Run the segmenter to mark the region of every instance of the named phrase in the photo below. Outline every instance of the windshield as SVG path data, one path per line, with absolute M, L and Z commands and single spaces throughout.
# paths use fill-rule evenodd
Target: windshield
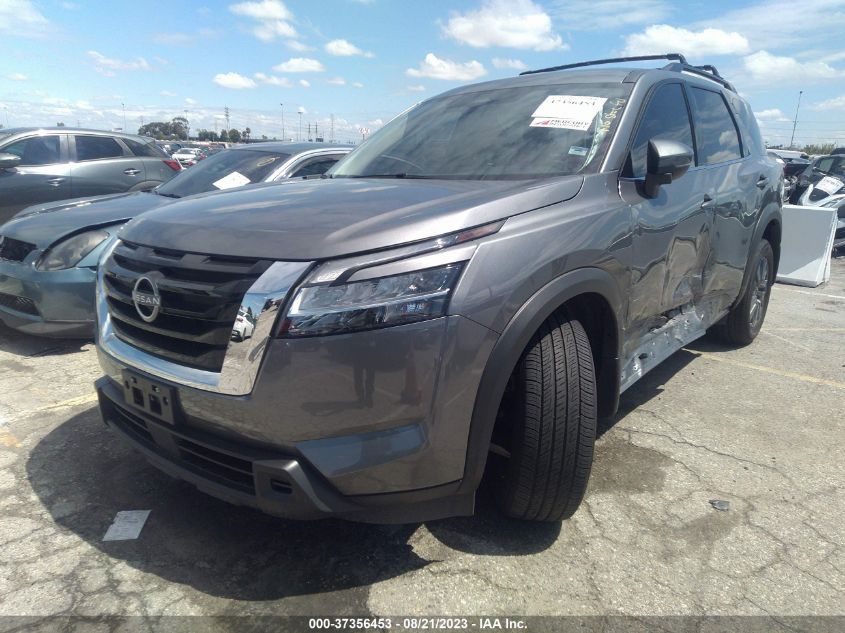
M 625 105 L 630 88 L 628 84 L 566 84 L 508 88 L 442 96 L 426 101 L 397 117 L 330 171 L 332 177 L 395 177 L 451 179 L 523 179 L 574 174 L 590 168 L 597 169 Z
M 263 181 L 277 168 L 291 156 L 286 153 L 239 149 L 223 151 L 207 158 L 189 169 L 182 171 L 169 181 L 161 185 L 154 190 L 157 194 L 173 197 L 183 197 L 219 189 L 225 189 Z

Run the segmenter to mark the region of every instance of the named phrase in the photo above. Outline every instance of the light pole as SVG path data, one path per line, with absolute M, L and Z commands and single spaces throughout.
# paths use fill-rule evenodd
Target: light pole
M 190 140 L 189 130 L 188 115 L 188 111 L 184 110 L 185 117 L 186 137 L 186 141 Z
M 789 147 L 792 148 L 793 143 L 795 134 L 795 130 L 797 125 L 798 114 L 800 107 L 801 96 L 803 93 L 803 91 L 799 91 L 799 95 L 795 115 L 790 143 Z
M 285 131 L 284 110 L 284 104 L 280 102 L 280 105 L 282 113 L 282 141 L 285 141 Z
M 297 141 L 301 141 L 301 138 L 302 116 L 304 112 L 304 108 L 300 106 L 298 109 L 299 119 L 298 137 Z
M 125 105 L 122 101 L 121 106 L 122 104 L 123 116 L 123 131 L 126 132 L 126 118 Z

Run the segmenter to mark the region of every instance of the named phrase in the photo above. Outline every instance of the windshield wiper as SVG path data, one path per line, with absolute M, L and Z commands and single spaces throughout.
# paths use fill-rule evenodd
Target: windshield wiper
M 379 178 L 386 179 L 390 178 L 405 179 L 434 179 L 434 176 L 421 175 L 409 174 L 405 172 L 398 172 L 400 173 L 384 174 L 369 174 L 346 176 L 352 178 Z
M 168 193 L 163 193 L 159 191 L 155 190 L 152 190 L 153 193 L 160 196 L 177 199 L 181 198 L 182 196 L 176 194 Z

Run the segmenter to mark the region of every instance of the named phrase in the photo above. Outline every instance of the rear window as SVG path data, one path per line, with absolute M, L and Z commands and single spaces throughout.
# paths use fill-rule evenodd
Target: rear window
M 117 141 L 113 137 L 95 136 L 76 136 L 76 153 L 77 161 L 85 161 L 120 157 L 124 156 L 123 149 Z
M 135 156 L 143 157 L 168 158 L 169 156 L 164 153 L 159 147 L 152 142 L 146 143 L 139 142 L 125 137 L 123 140 Z
M 175 177 L 157 188 L 156 192 L 166 196 L 183 197 L 205 192 L 231 188 L 264 181 L 270 174 L 290 157 L 288 153 L 257 151 L 240 149 L 223 151 L 201 161 L 189 169 L 181 172 Z

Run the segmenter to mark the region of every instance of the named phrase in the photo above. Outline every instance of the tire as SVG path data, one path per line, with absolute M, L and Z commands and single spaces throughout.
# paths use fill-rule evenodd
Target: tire
M 763 239 L 757 244 L 750 259 L 747 285 L 743 293 L 726 316 L 712 331 L 716 338 L 730 345 L 742 346 L 750 344 L 759 333 L 764 321 L 773 284 L 774 256 L 771 246 L 767 240 Z
M 529 344 L 513 374 L 513 389 L 506 404 L 511 426 L 510 458 L 504 469 L 504 492 L 497 495 L 501 509 L 509 517 L 535 521 L 557 521 L 570 517 L 578 507 L 585 493 L 592 463 L 596 433 L 596 381 L 591 347 L 583 326 L 576 320 L 566 320 L 554 315 L 542 325 Z

